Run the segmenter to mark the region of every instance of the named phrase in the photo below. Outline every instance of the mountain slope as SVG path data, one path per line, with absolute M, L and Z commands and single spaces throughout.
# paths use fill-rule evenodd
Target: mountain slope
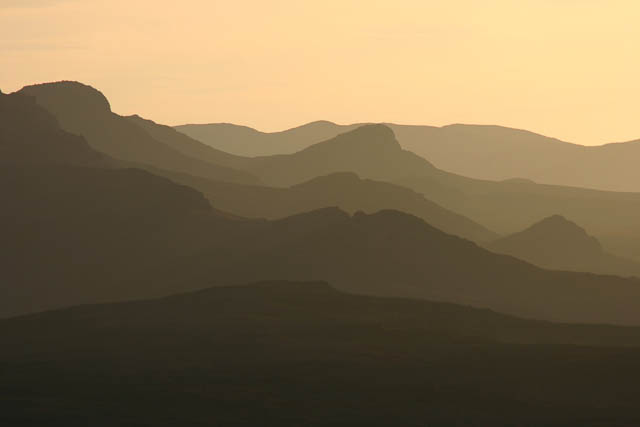
M 277 188 L 217 182 L 184 174 L 173 173 L 165 171 L 152 171 L 174 181 L 194 188 L 202 192 L 216 208 L 247 218 L 259 218 L 276 219 L 321 208 L 335 206 L 350 213 L 361 211 L 371 213 L 386 209 L 393 209 L 416 215 L 441 231 L 479 242 L 494 241 L 497 235 L 471 220 L 441 207 L 413 191 L 400 186 L 380 181 L 360 179 L 355 173 L 341 172 L 315 178 L 309 181 L 287 188 Z
M 622 276 L 633 275 L 640 278 L 640 264 L 611 255 L 604 250 L 598 240 L 588 235 L 585 230 L 563 217 L 556 215 L 544 219 L 523 231 L 498 239 L 487 246 L 491 250 L 500 253 L 508 254 L 545 268 L 578 271 L 586 271 L 603 274 L 614 274 Z
M 616 193 L 538 184 L 522 180 L 510 180 L 502 182 L 476 180 L 442 171 L 420 157 L 402 148 L 385 125 L 368 125 L 315 145 L 294 154 L 253 158 L 234 156 L 213 150 L 207 152 L 218 162 L 216 173 L 201 173 L 187 164 L 177 167 L 171 163 L 175 157 L 169 154 L 168 163 L 156 162 L 153 156 L 146 160 L 147 152 L 137 152 L 137 161 L 142 163 L 154 161 L 152 167 L 194 175 L 205 175 L 214 180 L 246 182 L 246 175 L 257 176 L 267 185 L 290 186 L 336 172 L 354 172 L 363 178 L 391 182 L 414 190 L 441 206 L 464 216 L 490 229 L 502 234 L 514 233 L 543 217 L 558 214 L 571 218 L 588 229 L 618 255 L 633 257 L 640 237 L 640 195 L 633 193 Z M 34 87 L 42 92 L 63 90 L 70 86 L 83 95 L 52 97 L 41 95 L 43 103 L 50 98 L 62 105 L 51 105 L 47 108 L 69 111 L 84 111 L 99 110 L 98 114 L 101 118 L 108 104 L 98 92 L 87 91 L 86 87 L 75 84 L 59 84 Z M 118 145 L 117 141 L 103 135 L 118 134 L 118 130 L 108 130 L 112 126 L 132 126 L 149 137 L 142 125 L 147 126 L 147 130 L 160 134 L 174 145 L 202 149 L 202 145 L 160 126 L 153 125 L 147 121 L 125 119 L 109 113 L 111 118 L 103 120 L 95 130 L 99 131 L 95 139 L 106 145 Z M 244 178 L 221 177 L 220 167 L 244 171 Z M 152 138 L 154 148 L 148 150 L 155 152 L 157 143 L 170 150 L 168 146 Z M 89 102 L 79 102 L 83 96 L 96 98 Z
M 103 94 L 91 87 L 75 82 L 57 82 L 24 87 L 19 93 L 35 96 L 37 102 L 56 117 L 62 129 L 77 135 L 82 135 L 93 148 L 114 158 L 136 164 L 147 164 L 166 169 L 180 171 L 217 180 L 246 183 L 257 183 L 256 179 L 245 172 L 238 171 L 228 167 L 212 163 L 201 159 L 203 151 L 208 151 L 215 155 L 214 150 L 192 140 L 179 142 L 175 144 L 167 144 L 168 140 L 162 142 L 155 139 L 134 122 L 111 112 L 110 106 Z
M 137 169 L 123 169 L 119 162 L 91 148 L 83 137 L 71 134 L 61 129 L 56 119 L 36 103 L 32 96 L 20 94 L 0 95 L 0 191 L 3 203 L 0 213 L 0 295 L 0 316 L 84 302 L 104 292 L 103 288 L 143 271 L 155 268 L 156 263 L 169 262 L 176 257 L 197 249 L 202 239 L 199 224 L 202 218 L 217 217 L 204 197 L 192 189 Z
M 478 179 L 495 180 L 522 178 L 545 184 L 570 186 L 612 191 L 640 192 L 640 174 L 635 162 L 640 156 L 640 140 L 596 146 L 584 146 L 566 142 L 527 131 L 498 126 L 457 124 L 440 127 L 386 123 L 394 132 L 402 148 L 413 152 L 431 162 L 439 168 L 453 173 Z M 263 133 L 250 128 L 228 124 L 191 125 L 177 126 L 178 130 L 219 149 L 247 156 L 290 154 L 359 127 L 363 124 L 339 125 L 324 121 L 311 123 L 281 132 Z
M 92 149 L 82 137 L 70 134 L 61 130 L 54 116 L 38 105 L 33 97 L 20 94 L 7 95 L 0 93 L 0 163 L 22 163 L 37 164 L 46 163 L 69 164 L 102 167 L 108 167 L 113 166 L 114 162 L 106 156 Z
M 294 154 L 253 158 L 246 165 L 246 170 L 258 176 L 268 185 L 291 186 L 319 176 L 337 172 L 351 171 L 364 178 L 391 182 L 414 190 L 443 207 L 463 215 L 499 233 L 512 233 L 522 229 L 542 217 L 559 214 L 573 219 L 590 230 L 600 239 L 623 235 L 629 238 L 640 239 L 640 193 L 620 193 L 538 184 L 524 180 L 488 181 L 473 179 L 440 170 L 427 161 L 411 152 L 402 149 L 390 128 L 384 125 L 366 125 L 353 131 L 342 134 L 335 138 L 311 146 Z
M 78 307 L 0 321 L 0 392 L 0 422 L 9 425 L 177 425 L 386 425 L 501 426 L 524 425 L 634 425 L 638 422 L 636 384 L 640 380 L 638 328 L 567 325 L 522 320 L 486 311 L 451 305 L 399 299 L 365 297 L 341 293 L 322 283 L 289 283 L 280 281 L 242 286 L 220 287 L 161 299 Z
M 415 217 L 395 211 L 349 215 L 337 209 L 324 209 L 275 221 L 230 219 L 211 212 L 202 195 L 142 171 L 85 169 L 61 171 L 42 167 L 28 170 L 3 169 L 2 189 L 8 209 L 4 210 L 0 226 L 5 242 L 2 253 L 0 316 L 82 303 L 156 296 L 223 283 L 239 283 L 264 279 L 329 280 L 341 289 L 365 294 L 414 297 L 467 304 L 532 318 L 577 322 L 597 322 L 640 325 L 640 314 L 636 303 L 640 297 L 640 281 L 588 274 L 546 271 L 510 257 L 493 254 L 470 242 L 439 231 Z
M 498 180 L 520 177 L 529 179 L 540 183 L 580 187 L 614 191 L 640 192 L 640 172 L 636 166 L 637 160 L 640 156 L 640 141 L 594 146 L 584 146 L 565 142 L 526 131 L 497 126 L 455 125 L 440 127 L 391 125 L 403 147 L 427 158 L 442 169 L 474 178 Z
M 356 124 L 343 126 L 326 121 L 317 121 L 294 128 L 279 132 L 266 133 L 244 126 L 240 126 L 227 123 L 195 124 L 182 125 L 173 127 L 178 131 L 210 146 L 233 154 L 250 157 L 293 153 L 301 150 L 311 145 L 334 137 L 341 133 L 354 129 L 361 126 Z
M 81 303 L 147 297 L 210 286 L 216 283 L 239 283 L 264 279 L 327 280 L 344 289 L 367 294 L 407 296 L 463 303 L 528 317 L 561 321 L 640 324 L 636 301 L 640 295 L 639 281 L 586 274 L 546 271 L 509 257 L 493 254 L 468 241 L 444 233 L 413 216 L 394 211 L 384 211 L 370 215 L 358 213 L 352 216 L 338 209 L 324 209 L 275 221 L 234 219 L 212 212 L 203 196 L 193 190 L 140 170 L 110 170 L 64 165 L 30 167 L 25 163 L 2 169 L 3 216 L 0 225 L 3 242 L 0 273 L 0 316 Z M 363 138 L 346 145 L 334 142 L 338 148 L 355 156 L 361 150 L 388 146 L 389 130 L 373 126 L 359 130 L 358 135 L 380 130 L 382 135 L 376 139 Z M 372 165 L 389 175 L 396 167 L 374 158 L 373 162 L 362 166 L 364 172 Z M 333 147 L 314 148 L 329 162 Z M 303 176 L 299 169 L 295 169 L 278 176 Z M 387 163 L 399 148 L 395 144 L 388 150 Z

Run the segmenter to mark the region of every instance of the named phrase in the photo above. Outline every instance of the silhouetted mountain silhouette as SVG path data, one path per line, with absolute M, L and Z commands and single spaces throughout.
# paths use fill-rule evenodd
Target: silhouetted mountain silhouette
M 7 425 L 85 425 L 89 424 L 167 426 L 180 425 L 373 425 L 378 426 L 471 425 L 477 426 L 550 425 L 634 425 L 638 422 L 636 385 L 640 379 L 640 329 L 570 325 L 523 320 L 486 311 L 430 302 L 359 296 L 341 293 L 322 283 L 288 283 L 280 281 L 241 286 L 221 287 L 159 299 L 100 305 L 89 305 L 0 321 L 0 365 L 0 422 Z
M 231 153 L 249 157 L 293 153 L 304 149 L 311 145 L 334 137 L 340 134 L 361 126 L 360 124 L 342 126 L 326 121 L 316 121 L 294 128 L 279 132 L 266 133 L 244 126 L 240 126 L 228 123 L 194 124 L 175 126 L 176 130 L 213 147 Z
M 511 255 L 545 268 L 578 271 L 586 271 L 604 274 L 614 274 L 622 276 L 632 275 L 640 277 L 640 264 L 614 256 L 606 252 L 596 238 L 588 235 L 586 231 L 574 223 L 559 215 L 555 215 L 544 219 L 523 231 L 499 239 L 488 245 L 489 249 L 497 252 Z
M 225 181 L 247 183 L 256 183 L 257 179 L 244 172 L 239 171 L 207 161 L 206 152 L 215 157 L 216 150 L 188 138 L 176 132 L 181 139 L 178 144 L 172 144 L 170 139 L 159 141 L 155 139 L 133 121 L 111 112 L 110 105 L 102 93 L 91 87 L 75 82 L 57 82 L 24 87 L 19 93 L 27 94 L 35 97 L 38 103 L 51 112 L 57 119 L 63 129 L 71 133 L 84 136 L 92 147 L 117 159 L 135 163 L 146 164 L 166 169 L 179 171 L 214 179 Z M 223 157 L 229 155 L 221 153 Z

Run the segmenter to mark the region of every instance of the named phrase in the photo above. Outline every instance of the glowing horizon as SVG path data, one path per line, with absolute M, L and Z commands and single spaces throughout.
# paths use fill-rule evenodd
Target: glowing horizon
M 633 1 L 570 0 L 478 1 L 326 1 L 309 4 L 288 0 L 231 2 L 190 0 L 159 7 L 155 1 L 93 0 L 4 0 L 0 5 L 0 91 L 11 92 L 29 84 L 61 80 L 77 80 L 102 90 L 118 114 L 137 114 L 164 124 L 229 122 L 269 132 L 290 128 L 321 119 L 342 124 L 376 122 L 441 126 L 456 123 L 499 125 L 527 130 L 574 143 L 592 145 L 640 139 L 639 105 L 640 93 L 640 58 L 638 54 L 640 3 Z

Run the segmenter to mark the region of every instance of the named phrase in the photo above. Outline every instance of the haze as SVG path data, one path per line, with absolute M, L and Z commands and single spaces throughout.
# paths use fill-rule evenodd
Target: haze
M 346 123 L 376 121 L 440 125 L 452 123 L 496 124 L 527 129 L 577 143 L 594 144 L 640 138 L 637 101 L 640 97 L 639 3 L 635 1 L 564 0 L 482 1 L 342 1 L 303 2 L 287 0 L 269 1 L 210 1 L 188 0 L 177 2 L 103 0 L 1 0 L 0 5 L 0 89 L 6 93 L 37 81 L 77 80 L 100 88 L 109 98 L 115 111 L 121 114 L 137 113 L 163 123 L 226 122 L 245 124 L 263 130 L 277 130 L 320 119 Z

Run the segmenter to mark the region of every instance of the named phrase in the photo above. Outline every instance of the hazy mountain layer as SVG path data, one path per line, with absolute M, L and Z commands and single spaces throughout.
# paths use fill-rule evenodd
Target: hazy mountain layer
M 487 246 L 490 250 L 514 256 L 544 268 L 578 271 L 585 271 L 603 274 L 613 274 L 621 276 L 633 276 L 640 277 L 640 264 L 610 254 L 604 250 L 600 242 L 574 223 L 559 215 L 546 218 L 523 231 L 498 239 Z
M 612 191 L 640 192 L 640 170 L 635 166 L 640 155 L 640 140 L 596 146 L 583 146 L 562 141 L 523 130 L 494 126 L 456 124 L 443 127 L 389 124 L 389 127 L 393 130 L 401 146 L 427 159 L 439 168 L 454 173 L 479 179 L 500 180 L 515 178 L 525 178 L 540 183 L 589 188 Z M 247 156 L 290 154 L 360 126 L 362 124 L 340 125 L 329 122 L 314 122 L 281 132 L 265 133 L 243 126 L 221 123 L 176 126 L 176 129 L 215 148 Z
M 584 146 L 565 142 L 526 131 L 497 126 L 453 125 L 439 128 L 424 126 L 403 126 L 393 125 L 392 127 L 403 147 L 425 157 L 444 170 L 475 178 L 497 180 L 519 177 L 542 183 L 599 189 L 613 191 L 640 192 L 640 169 L 636 166 L 640 155 L 640 140 L 599 146 Z
M 105 137 L 105 135 L 121 135 L 120 131 L 109 128 L 132 127 L 146 135 L 142 140 L 153 139 L 153 148 L 138 152 L 133 162 L 150 164 L 161 169 L 175 170 L 192 175 L 206 176 L 214 180 L 246 182 L 247 174 L 258 176 L 267 185 L 290 186 L 336 172 L 353 172 L 364 178 L 391 182 L 413 189 L 443 207 L 460 214 L 498 233 L 507 234 L 519 231 L 541 218 L 556 214 L 570 218 L 588 229 L 618 255 L 631 257 L 638 256 L 640 245 L 640 195 L 635 193 L 618 193 L 536 184 L 521 179 L 502 182 L 475 180 L 439 170 L 426 160 L 402 148 L 387 126 L 379 125 L 366 126 L 314 145 L 294 154 L 253 158 L 235 156 L 208 148 L 171 129 L 137 118 L 126 119 L 109 112 L 107 120 L 108 104 L 100 92 L 72 82 L 28 87 L 25 91 L 39 92 L 39 102 L 60 115 L 65 111 L 74 113 L 69 117 L 82 117 L 82 113 L 104 118 L 99 124 L 91 125 L 95 133 L 94 138 L 87 137 L 90 144 L 102 144 L 108 154 L 113 150 L 109 145 L 119 145 L 122 139 Z M 209 174 L 184 165 L 179 167 L 162 161 L 155 161 L 155 153 L 158 144 L 167 147 L 181 147 L 193 156 L 205 158 L 215 162 L 218 172 Z M 245 178 L 228 176 L 220 171 L 219 167 L 244 171 Z M 81 120 L 69 119 L 70 123 L 60 120 L 64 129 L 87 125 Z M 322 121 L 318 127 L 332 127 Z M 151 138 L 149 131 L 164 142 Z M 137 142 L 126 146 L 138 146 L 139 139 L 132 138 Z M 87 123 L 96 122 L 89 117 Z M 147 155 L 154 160 L 146 160 Z
M 626 347 L 640 344 L 640 331 L 636 328 L 564 325 L 522 320 L 486 311 L 446 304 L 350 295 L 339 292 L 325 284 L 275 282 L 211 289 L 154 300 L 85 306 L 0 321 L 0 365 L 0 423 L 8 425 L 223 425 L 245 426 L 264 425 L 483 426 L 544 425 L 556 426 L 635 425 L 638 421 L 636 385 L 640 379 L 640 349 Z
M 600 238 L 612 236 L 624 236 L 629 239 L 640 239 L 640 193 L 620 193 L 538 184 L 526 180 L 488 181 L 472 179 L 440 170 L 427 161 L 413 153 L 402 149 L 390 128 L 383 125 L 366 125 L 293 154 L 253 158 L 248 160 L 242 167 L 261 178 L 265 183 L 280 186 L 290 186 L 307 181 L 315 177 L 341 171 L 351 171 L 364 178 L 391 182 L 413 189 L 439 205 L 465 216 L 499 233 L 511 233 L 521 230 L 539 219 L 556 214 L 571 218 L 588 229 Z
M 328 280 L 340 288 L 367 294 L 409 296 L 462 303 L 528 317 L 562 321 L 640 324 L 636 301 L 640 295 L 639 281 L 585 274 L 546 271 L 509 257 L 493 254 L 468 241 L 444 233 L 413 216 L 395 211 L 350 215 L 338 209 L 324 209 L 275 221 L 234 219 L 211 210 L 205 198 L 194 190 L 139 170 L 107 170 L 56 164 L 35 166 L 25 163 L 1 169 L 5 207 L 0 225 L 4 241 L 1 274 L 2 295 L 0 313 L 6 315 L 80 303 L 160 295 L 219 283 L 237 283 L 265 279 Z M 364 127 L 294 155 L 247 160 L 253 169 L 279 180 L 299 179 L 309 173 L 357 164 L 361 173 L 392 177 L 401 165 L 406 174 L 435 169 L 418 157 L 399 148 L 388 128 L 379 125 Z M 291 167 L 291 159 L 300 159 L 300 166 Z M 364 149 L 370 154 L 365 162 L 360 155 Z
M 250 157 L 293 153 L 301 150 L 311 145 L 334 137 L 341 133 L 358 128 L 360 124 L 342 126 L 326 121 L 318 121 L 280 132 L 261 132 L 251 128 L 227 123 L 191 124 L 175 126 L 176 130 L 217 149 L 238 155 Z
M 433 226 L 447 233 L 452 234 L 478 242 L 489 242 L 497 239 L 497 234 L 470 220 L 430 201 L 422 195 L 404 187 L 380 181 L 360 179 L 356 174 L 347 172 L 337 173 L 312 179 L 304 183 L 287 188 L 278 188 L 218 182 L 188 175 L 153 169 L 151 171 L 201 191 L 216 208 L 242 217 L 276 219 L 325 207 L 337 207 L 350 213 L 361 211 L 372 213 L 385 209 L 394 209 L 420 217 Z

